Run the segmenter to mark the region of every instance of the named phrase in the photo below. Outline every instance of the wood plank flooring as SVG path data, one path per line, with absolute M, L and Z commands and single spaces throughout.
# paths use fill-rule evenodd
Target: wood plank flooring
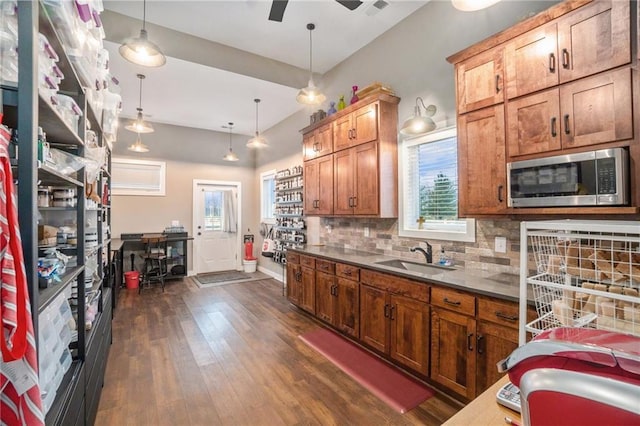
M 447 398 L 438 394 L 403 416 L 395 412 L 303 342 L 296 336 L 321 325 L 289 303 L 282 295 L 281 283 L 271 279 L 200 289 L 188 278 L 182 281 L 168 281 L 164 294 L 158 288 L 146 289 L 139 296 L 136 290 L 122 290 L 113 321 L 113 340 L 107 365 L 105 381 L 95 425 L 383 425 L 439 425 L 461 408 Z

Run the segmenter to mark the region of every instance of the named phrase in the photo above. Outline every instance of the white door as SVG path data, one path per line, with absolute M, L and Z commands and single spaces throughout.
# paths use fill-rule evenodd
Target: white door
M 195 183 L 194 188 L 194 265 L 197 274 L 238 269 L 238 253 L 239 249 L 238 236 L 238 187 L 234 185 L 229 185 L 205 183 Z

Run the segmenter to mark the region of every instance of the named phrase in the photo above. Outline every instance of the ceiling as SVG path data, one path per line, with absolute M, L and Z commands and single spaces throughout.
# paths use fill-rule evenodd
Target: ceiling
M 125 61 L 118 53 L 118 46 L 126 36 L 137 36 L 142 25 L 143 2 L 138 0 L 126 1 L 105 0 L 103 13 L 107 38 L 104 46 L 109 50 L 111 72 L 120 81 L 123 109 L 121 116 L 130 118 L 135 116 L 139 100 L 139 81 L 135 74 L 144 73 L 142 106 L 149 121 L 220 131 L 227 122 L 235 122 L 234 132 L 249 135 L 255 132 L 255 98 L 260 98 L 259 113 L 259 128 L 262 132 L 303 108 L 294 101 L 298 89 L 306 85 L 309 69 L 309 32 L 305 25 L 310 22 L 317 24 L 313 34 L 313 70 L 315 75 L 325 73 L 424 5 L 429 0 L 385 0 L 389 5 L 380 10 L 374 6 L 374 0 L 366 0 L 358 9 L 351 11 L 333 0 L 289 0 L 282 22 L 268 21 L 271 0 L 237 0 L 183 1 L 147 0 L 146 11 L 149 39 L 159 45 L 167 56 L 167 64 L 159 68 L 144 68 Z M 189 47 L 198 45 L 199 52 L 190 52 Z M 234 58 L 226 63 L 222 56 Z

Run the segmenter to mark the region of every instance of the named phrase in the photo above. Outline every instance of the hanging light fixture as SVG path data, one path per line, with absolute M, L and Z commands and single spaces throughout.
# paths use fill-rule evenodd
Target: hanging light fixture
M 416 97 L 416 104 L 414 112 L 414 116 L 406 120 L 401 127 L 400 133 L 407 136 L 416 136 L 424 134 L 433 130 L 436 128 L 436 123 L 430 118 L 436 113 L 436 107 L 433 105 L 425 106 L 423 99 L 420 97 Z M 422 114 L 420 103 L 425 110 L 425 115 Z
M 127 38 L 119 49 L 121 56 L 127 60 L 135 64 L 150 67 L 158 67 L 166 64 L 166 58 L 157 45 L 148 40 L 146 28 L 146 0 L 143 3 L 143 26 L 138 37 Z
M 494 4 L 499 2 L 501 0 L 452 0 L 452 3 L 455 8 L 462 11 L 475 11 L 490 7 Z
M 145 79 L 145 76 L 141 74 L 137 74 L 137 76 L 140 80 L 139 99 L 139 106 L 137 109 L 137 118 L 124 127 L 126 129 L 138 133 L 150 133 L 155 132 L 151 124 L 144 121 L 143 116 L 143 110 L 141 105 L 142 97 L 142 80 Z
M 261 100 L 259 99 L 254 99 L 256 106 L 256 127 L 255 136 L 248 141 L 246 146 L 250 148 L 262 148 L 268 146 L 266 139 L 260 135 L 258 128 L 258 106 Z
M 326 100 L 326 96 L 316 87 L 313 81 L 312 60 L 312 32 L 315 28 L 315 24 L 311 23 L 306 25 L 309 31 L 310 47 L 310 67 L 309 65 L 310 76 L 308 86 L 304 88 L 299 91 L 296 98 L 297 102 L 302 104 L 309 105 L 318 105 L 322 103 Z
M 140 153 L 148 152 L 149 150 L 148 146 L 147 146 L 142 142 L 140 133 L 138 133 L 137 138 L 133 144 L 128 147 L 128 150 Z
M 224 162 L 225 161 L 235 162 L 239 160 L 239 157 L 233 152 L 232 147 L 232 131 L 234 123 L 229 121 L 228 126 L 221 126 L 224 128 L 228 128 L 229 130 L 229 151 L 223 158 Z

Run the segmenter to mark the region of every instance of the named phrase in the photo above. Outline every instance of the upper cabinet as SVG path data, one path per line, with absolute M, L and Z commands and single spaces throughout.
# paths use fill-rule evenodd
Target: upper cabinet
M 455 67 L 457 106 L 459 173 L 459 211 L 462 217 L 493 216 L 508 214 L 638 214 L 640 210 L 640 192 L 636 189 L 640 181 L 640 153 L 634 123 L 638 122 L 633 112 L 638 110 L 637 68 L 638 2 L 619 0 L 566 0 L 497 34 L 447 58 Z M 507 163 L 511 162 L 602 149 L 607 148 L 625 148 L 629 153 L 630 205 L 586 208 L 565 206 L 541 208 L 508 208 Z
M 500 47 L 474 56 L 460 63 L 456 68 L 457 107 L 459 113 L 464 113 L 503 102 L 504 98 L 503 50 Z
M 368 97 L 302 130 L 304 150 L 305 190 L 305 215 L 322 215 L 377 217 L 397 217 L 397 105 L 401 99 L 385 94 L 381 94 Z M 327 140 L 333 140 L 332 151 L 327 152 L 324 147 Z M 319 142 L 323 149 L 318 148 Z

